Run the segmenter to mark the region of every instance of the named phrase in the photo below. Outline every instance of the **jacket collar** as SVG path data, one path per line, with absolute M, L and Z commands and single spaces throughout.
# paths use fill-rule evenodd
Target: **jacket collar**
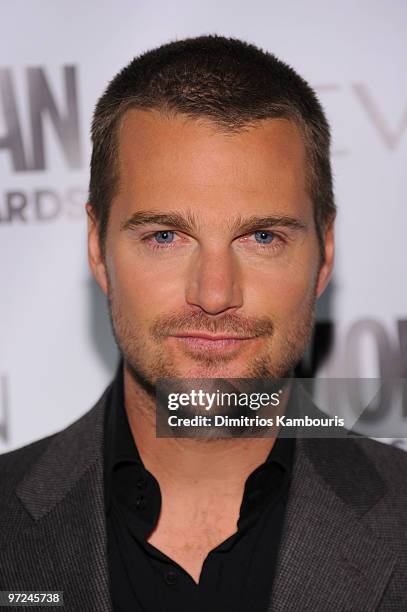
M 297 452 L 280 551 L 270 610 L 277 612 L 292 610 L 374 610 L 378 605 L 396 562 L 396 554 L 362 518 L 376 505 L 386 492 L 386 487 L 371 462 L 354 439 L 298 439 Z
M 386 492 L 386 486 L 360 444 L 350 439 L 301 439 L 297 441 L 292 480 L 270 611 L 278 612 L 301 609 L 330 610 L 334 600 L 337 609 L 374 609 L 380 599 L 396 561 L 393 551 L 362 519 L 377 503 Z M 70 530 L 65 524 L 52 540 L 60 564 L 57 569 L 53 565 L 38 567 L 38 584 L 42 584 L 47 571 L 61 577 L 62 584 L 69 582 L 69 589 L 77 589 L 77 605 L 82 604 L 79 585 L 84 579 L 95 585 L 100 612 L 111 612 L 108 590 L 108 569 L 106 551 L 106 530 L 103 473 L 103 445 L 104 423 L 109 387 L 95 406 L 72 425 L 52 437 L 45 451 L 17 487 L 16 494 L 39 528 L 35 539 L 44 538 L 43 547 L 47 546 L 47 531 L 44 523 L 65 506 L 65 514 L 72 523 Z M 75 538 L 76 525 L 90 512 L 95 529 L 78 542 Z M 65 550 L 74 550 L 90 561 L 72 576 L 72 562 Z M 80 508 L 74 505 L 75 491 L 86 487 Z M 26 547 L 30 544 L 23 536 L 21 545 Z

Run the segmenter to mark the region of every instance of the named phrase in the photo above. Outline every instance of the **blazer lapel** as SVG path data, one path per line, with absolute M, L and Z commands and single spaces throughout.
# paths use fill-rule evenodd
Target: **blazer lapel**
M 274 612 L 309 610 L 313 612 L 376 610 L 394 566 L 397 557 L 389 546 L 363 522 L 363 515 L 376 504 L 385 492 L 384 484 L 358 444 L 350 439 L 298 439 L 293 475 L 270 610 Z M 103 450 L 104 416 L 109 387 L 96 406 L 69 427 L 52 437 L 48 447 L 17 487 L 16 494 L 23 505 L 11 522 L 13 533 L 9 530 L 0 545 L 0 584 L 2 588 L 64 591 L 64 606 L 67 611 L 85 610 L 112 611 L 109 589 L 103 475 Z
M 23 526 L 0 554 L 1 578 L 9 588 L 39 590 L 43 589 L 64 591 L 64 610 L 97 610 L 101 612 L 111 612 L 112 608 L 109 594 L 103 476 L 103 447 L 104 417 L 107 391 L 92 409 L 69 427 L 53 436 L 47 449 L 23 480 L 18 485 L 16 492 L 26 511 L 19 522 Z
M 353 439 L 298 439 L 293 476 L 270 610 L 274 612 L 309 610 L 313 612 L 376 610 L 396 561 L 396 555 L 383 539 L 379 538 L 362 520 L 363 515 L 381 498 L 385 491 L 384 484 L 374 467 Z

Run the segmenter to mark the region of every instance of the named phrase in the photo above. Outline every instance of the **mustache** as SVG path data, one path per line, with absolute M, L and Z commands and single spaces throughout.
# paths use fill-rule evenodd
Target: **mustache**
M 274 328 L 272 321 L 267 317 L 254 318 L 233 313 L 223 315 L 222 318 L 215 318 L 202 312 L 185 312 L 162 315 L 156 318 L 151 328 L 152 337 L 156 340 L 160 340 L 164 337 L 176 334 L 178 332 L 193 331 L 206 332 L 214 334 L 221 333 L 226 333 L 244 336 L 251 336 L 255 337 L 272 335 Z

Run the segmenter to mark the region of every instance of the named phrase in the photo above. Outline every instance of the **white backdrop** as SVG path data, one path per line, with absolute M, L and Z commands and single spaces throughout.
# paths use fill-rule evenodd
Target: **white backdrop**
M 88 410 L 111 378 L 117 360 L 103 299 L 90 278 L 86 258 L 86 228 L 84 211 L 90 150 L 89 127 L 94 104 L 112 76 L 140 52 L 177 38 L 212 33 L 238 37 L 263 47 L 289 63 L 317 89 L 333 128 L 334 143 L 333 160 L 338 209 L 336 270 L 331 288 L 319 306 L 319 320 L 332 324 L 334 343 L 327 360 L 319 371 L 319 376 L 348 377 L 407 376 L 406 202 L 405 177 L 407 142 L 407 3 L 402 0 L 349 1 L 264 1 L 208 0 L 204 2 L 155 0 L 88 0 L 84 3 L 77 0 L 1 0 L 0 75 L 0 288 L 0 452 L 17 447 L 62 428 Z

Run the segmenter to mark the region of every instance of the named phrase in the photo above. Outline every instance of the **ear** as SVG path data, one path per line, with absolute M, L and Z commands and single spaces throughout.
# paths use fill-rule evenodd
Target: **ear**
M 316 294 L 317 298 L 321 296 L 328 284 L 332 274 L 334 259 L 334 248 L 335 244 L 334 237 L 334 229 L 335 219 L 334 216 L 328 224 L 324 232 L 324 257 L 318 274 L 318 278 Z
M 108 286 L 106 268 L 99 239 L 99 225 L 96 219 L 91 203 L 87 203 L 86 208 L 88 224 L 88 259 L 91 271 L 95 279 L 102 291 L 106 294 L 108 293 Z

